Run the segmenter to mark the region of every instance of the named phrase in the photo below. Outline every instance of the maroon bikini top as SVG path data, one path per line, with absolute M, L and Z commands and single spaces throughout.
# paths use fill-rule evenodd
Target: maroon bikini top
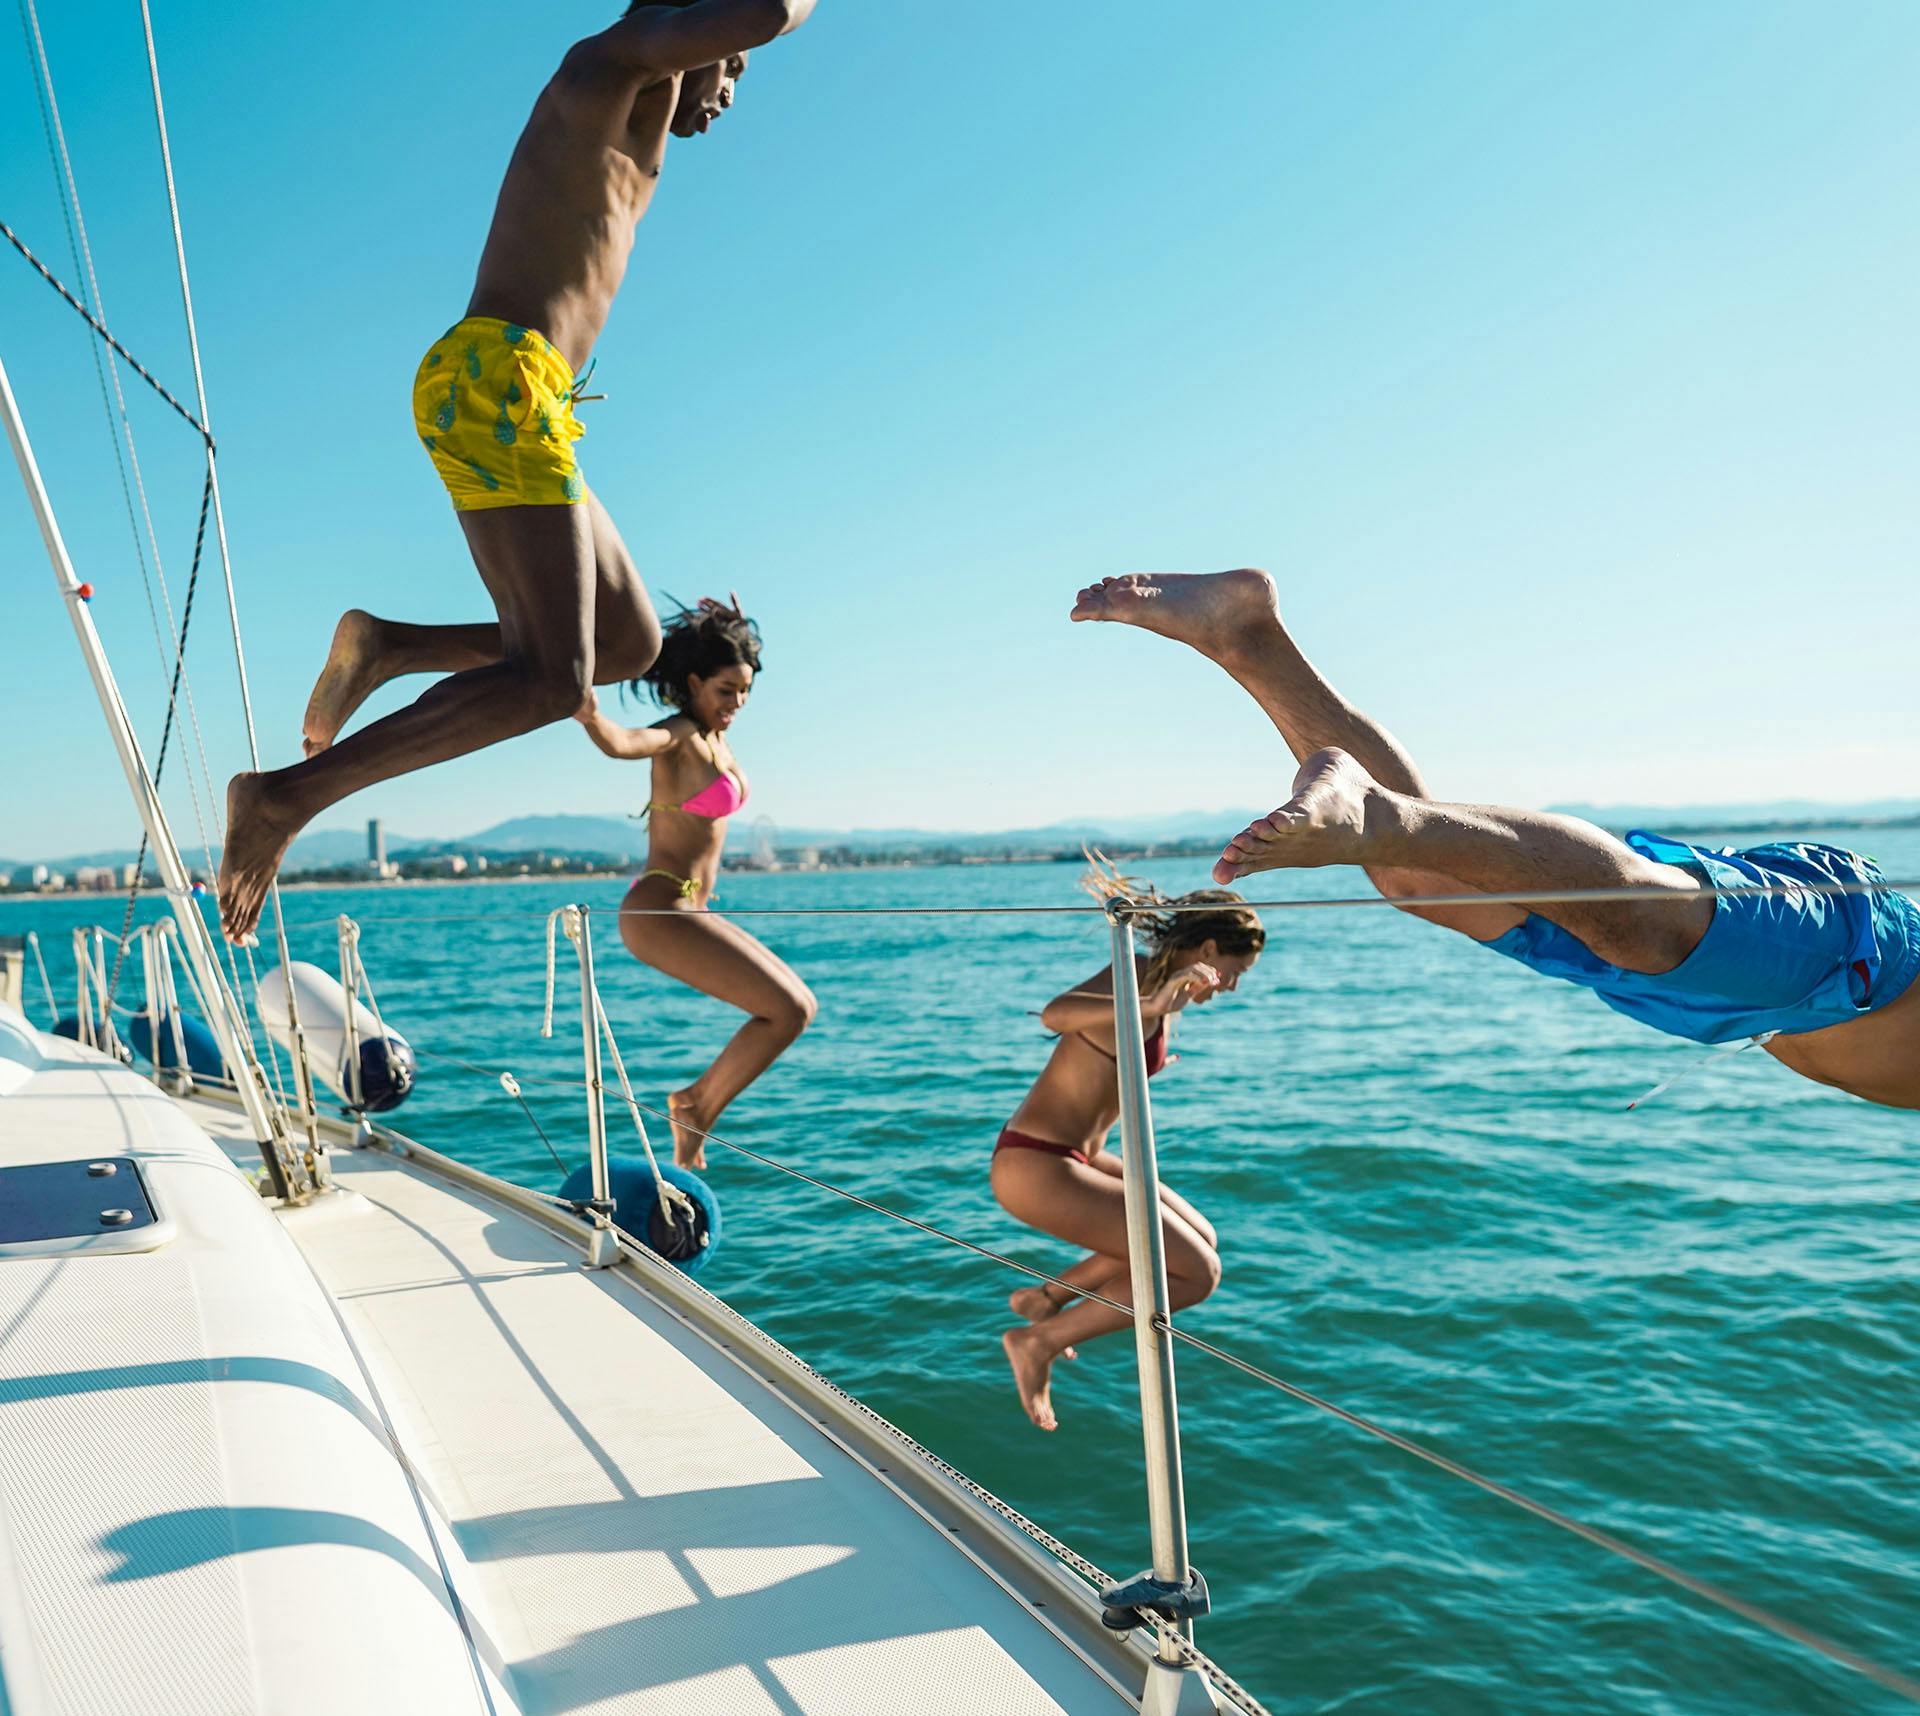
M 1167 1063 L 1167 1034 L 1164 1018 L 1144 1043 L 1147 1074 L 1150 1078 L 1161 1071 Z M 1083 1032 L 1077 1032 L 1077 1037 L 1104 1057 L 1117 1062 L 1117 1056 L 1100 1045 Z

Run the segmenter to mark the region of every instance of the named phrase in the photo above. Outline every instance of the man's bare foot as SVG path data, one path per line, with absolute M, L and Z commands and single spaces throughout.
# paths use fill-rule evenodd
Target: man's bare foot
M 710 1128 L 710 1118 L 687 1090 L 670 1093 L 667 1102 L 670 1117 L 676 1165 L 692 1171 L 704 1171 L 707 1166 L 705 1154 L 705 1134 Z
M 1058 1422 L 1050 1403 L 1050 1375 L 1052 1360 L 1041 1340 L 1040 1333 L 1033 1325 L 1006 1331 L 1002 1336 L 1003 1346 L 1010 1364 L 1023 1409 L 1038 1428 L 1047 1431 L 1056 1430 Z
M 1248 827 L 1230 841 L 1212 871 L 1215 880 L 1225 885 L 1246 874 L 1283 867 L 1313 867 L 1366 861 L 1370 844 L 1366 820 L 1368 805 L 1381 791 L 1371 775 L 1345 751 L 1329 748 L 1314 752 L 1301 764 L 1293 783 L 1293 795 L 1286 804 Z
M 1017 1289 L 1009 1295 L 1009 1306 L 1015 1315 L 1022 1317 L 1030 1324 L 1037 1324 L 1059 1313 L 1064 1306 L 1053 1298 L 1044 1285 L 1037 1285 L 1029 1288 Z M 1077 1357 L 1076 1348 L 1069 1346 L 1060 1353 L 1060 1357 L 1071 1360 Z
M 227 939 L 238 944 L 255 933 L 267 893 L 289 845 L 306 820 L 291 812 L 274 794 L 265 774 L 244 772 L 231 778 L 227 792 L 227 823 L 217 885 L 221 924 Z
M 1253 635 L 1280 625 L 1274 581 L 1262 570 L 1240 569 L 1211 574 L 1135 574 L 1104 579 L 1080 591 L 1070 617 L 1075 621 L 1114 621 L 1129 624 L 1185 643 L 1217 661 Z
M 313 689 L 303 724 L 303 750 L 310 757 L 330 746 L 346 721 L 387 676 L 381 671 L 380 620 L 363 610 L 350 609 L 339 619 L 325 664 Z

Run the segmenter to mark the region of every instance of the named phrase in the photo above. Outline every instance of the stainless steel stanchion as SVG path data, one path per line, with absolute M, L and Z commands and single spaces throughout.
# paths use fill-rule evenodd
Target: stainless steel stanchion
M 588 1254 L 588 1267 L 605 1268 L 618 1260 L 620 1251 L 612 1219 L 616 1211 L 611 1191 L 605 1121 L 603 1076 L 589 910 L 585 905 L 575 908 L 581 989 L 583 1043 L 588 1102 L 589 1149 L 592 1179 L 592 1203 L 588 1206 L 594 1223 Z
M 1162 1217 L 1130 901 L 1113 899 L 1107 906 L 1113 950 L 1113 982 L 1125 1201 L 1153 1561 L 1152 1569 L 1103 1593 L 1106 1624 L 1121 1630 L 1158 1621 L 1162 1629 L 1141 1704 L 1145 1716 L 1189 1716 L 1219 1708 L 1211 1687 L 1171 1642 L 1175 1636 L 1191 1641 L 1193 1619 L 1208 1612 L 1210 1604 L 1205 1581 L 1189 1563 Z

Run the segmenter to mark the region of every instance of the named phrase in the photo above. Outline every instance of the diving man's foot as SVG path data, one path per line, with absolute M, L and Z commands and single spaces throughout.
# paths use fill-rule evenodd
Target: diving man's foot
M 704 1171 L 707 1166 L 705 1155 L 705 1134 L 710 1128 L 710 1117 L 697 1104 L 688 1090 L 672 1092 L 666 1100 L 671 1120 L 675 1162 L 677 1166 L 694 1171 Z
M 1211 574 L 1137 574 L 1108 578 L 1080 591 L 1070 616 L 1073 621 L 1114 621 L 1129 624 L 1184 643 L 1217 660 L 1228 655 L 1251 635 L 1279 628 L 1278 604 L 1273 580 L 1262 570 L 1240 569 Z
M 1367 808 L 1382 792 L 1371 776 L 1345 751 L 1329 748 L 1312 753 L 1300 766 L 1293 783 L 1293 795 L 1287 803 L 1233 837 L 1212 870 L 1215 881 L 1227 885 L 1245 874 L 1283 867 L 1311 867 L 1368 861 L 1370 845 L 1366 823 Z
M 228 941 L 240 944 L 255 933 L 267 893 L 288 847 L 306 820 L 289 811 L 272 790 L 265 774 L 245 772 L 233 776 L 227 789 L 227 823 L 217 885 L 221 924 Z
M 1001 1338 L 1010 1364 L 1023 1409 L 1038 1428 L 1047 1431 L 1056 1430 L 1058 1422 L 1050 1403 L 1050 1376 L 1052 1359 L 1037 1328 L 1030 1326 L 1006 1331 Z
M 1009 1297 L 1009 1306 L 1015 1315 L 1022 1317 L 1029 1324 L 1037 1324 L 1057 1314 L 1064 1308 L 1062 1303 L 1054 1298 L 1043 1284 L 1028 1288 L 1016 1289 Z M 1061 1351 L 1060 1357 L 1071 1360 L 1077 1357 L 1076 1348 L 1068 1347 Z
M 313 689 L 303 724 L 303 748 L 308 758 L 329 747 L 344 724 L 386 676 L 381 671 L 380 620 L 363 610 L 351 609 L 338 621 L 327 659 Z

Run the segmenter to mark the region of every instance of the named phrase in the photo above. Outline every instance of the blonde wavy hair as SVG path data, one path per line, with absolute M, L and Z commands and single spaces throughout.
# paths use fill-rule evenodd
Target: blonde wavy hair
M 1161 986 L 1181 962 L 1181 956 L 1212 940 L 1221 952 L 1237 956 L 1257 955 L 1264 947 L 1267 934 L 1257 913 L 1232 890 L 1205 888 L 1177 896 L 1165 896 L 1149 882 L 1123 874 L 1100 850 L 1083 847 L 1089 866 L 1079 885 L 1101 904 L 1120 898 L 1154 909 L 1132 915 L 1134 930 L 1146 938 L 1152 953 L 1139 981 L 1143 996 Z

